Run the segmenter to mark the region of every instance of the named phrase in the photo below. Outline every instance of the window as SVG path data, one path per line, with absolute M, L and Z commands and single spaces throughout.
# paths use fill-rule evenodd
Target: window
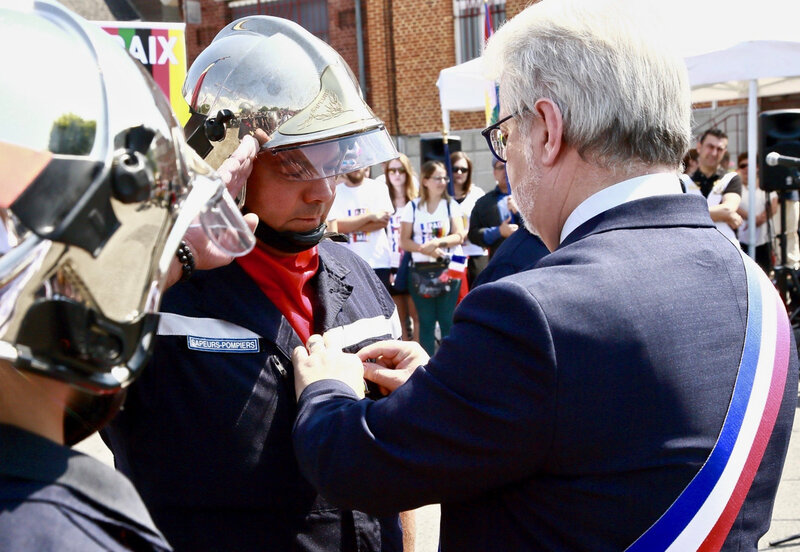
M 270 15 L 291 20 L 299 24 L 322 40 L 328 42 L 328 11 L 327 0 L 239 0 L 229 3 L 232 14 L 232 20 L 249 15 Z
M 506 17 L 505 0 L 488 0 L 485 4 L 483 0 L 454 0 L 456 59 L 457 63 L 463 63 L 481 55 L 485 38 L 485 10 L 488 10 L 493 29 L 497 29 L 499 25 L 505 21 Z

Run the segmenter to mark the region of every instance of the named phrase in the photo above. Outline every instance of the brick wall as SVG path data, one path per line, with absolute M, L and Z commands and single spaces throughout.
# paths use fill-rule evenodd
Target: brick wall
M 186 40 L 187 62 L 188 68 L 197 56 L 213 39 L 220 30 L 231 21 L 231 13 L 225 2 L 217 2 L 213 0 L 201 0 L 201 22 L 199 25 L 193 24 L 187 24 L 185 36 Z
M 354 0 L 328 0 L 328 8 L 329 20 L 328 24 L 329 42 L 334 49 L 344 58 L 358 79 L 359 74 L 357 44 L 355 4 Z M 362 3 L 361 16 L 363 27 L 364 15 L 363 0 Z M 366 48 L 366 33 L 365 31 L 364 43 Z
M 361 84 L 367 91 L 367 102 L 379 118 L 385 122 L 390 133 L 397 134 L 395 130 L 395 119 L 393 113 L 393 98 L 389 81 L 391 61 L 388 56 L 391 51 L 389 27 L 391 14 L 388 10 L 389 0 L 362 0 L 362 23 L 365 29 L 364 46 L 365 63 L 367 68 L 366 82 Z
M 442 120 L 436 81 L 441 70 L 455 64 L 455 46 L 453 5 L 452 0 L 366 0 L 368 16 L 366 26 L 370 35 L 367 47 L 369 73 L 368 77 L 369 101 L 373 109 L 386 123 L 393 135 L 413 135 L 442 131 Z M 483 127 L 486 121 L 483 112 L 452 112 L 450 126 L 453 131 Z M 528 4 L 531 0 L 507 0 L 506 12 L 509 19 Z

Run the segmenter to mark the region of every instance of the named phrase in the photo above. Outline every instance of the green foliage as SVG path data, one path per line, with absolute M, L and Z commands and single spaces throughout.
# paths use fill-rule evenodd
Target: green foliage
M 49 148 L 51 152 L 59 154 L 78 155 L 85 155 L 91 152 L 96 132 L 96 121 L 92 120 L 86 120 L 72 113 L 67 113 L 58 118 L 53 124 L 50 136 Z

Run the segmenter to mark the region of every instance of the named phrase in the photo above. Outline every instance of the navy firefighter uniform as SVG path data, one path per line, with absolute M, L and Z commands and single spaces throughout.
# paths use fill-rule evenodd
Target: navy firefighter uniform
M 140 380 L 130 389 L 125 408 L 103 435 L 115 454 L 116 466 L 134 482 L 156 523 L 177 550 L 380 551 L 381 531 L 377 519 L 359 511 L 339 510 L 322 498 L 300 474 L 294 455 L 291 434 L 296 411 L 291 353 L 302 342 L 287 320 L 237 262 L 224 267 L 196 273 L 191 279 L 173 286 L 165 295 L 154 356 Z M 351 353 L 372 342 L 401 335 L 393 301 L 368 265 L 342 245 L 325 240 L 318 245 L 319 267 L 311 282 L 315 289 L 313 333 L 325 333 Z
M 136 550 L 158 552 L 172 550 L 154 525 L 141 499 L 131 484 L 124 476 L 93 458 L 16 427 L 0 424 L 0 550 L 7 552 L 84 552 L 99 550 L 112 552 Z

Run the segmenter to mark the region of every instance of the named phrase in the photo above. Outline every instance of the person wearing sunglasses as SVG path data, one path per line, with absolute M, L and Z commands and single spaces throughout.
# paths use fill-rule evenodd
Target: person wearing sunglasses
M 772 282 L 750 257 L 717 230 L 704 197 L 682 192 L 678 173 L 691 139 L 691 92 L 685 60 L 674 49 L 674 29 L 652 4 L 643 2 L 540 0 L 510 19 L 487 41 L 484 64 L 499 87 L 501 120 L 484 131 L 493 154 L 504 162 L 523 221 L 552 251 L 531 268 L 472 289 L 459 305 L 451 331 L 432 357 L 413 343 L 389 340 L 365 347 L 355 355 L 342 354 L 315 335 L 293 353 L 298 414 L 294 429 L 294 448 L 302 471 L 333 502 L 378 510 L 441 503 L 441 551 L 755 550 L 768 528 L 795 415 L 799 361 L 786 310 Z M 364 376 L 393 392 L 374 404 L 361 399 Z M 349 477 L 354 456 L 371 479 Z
M 458 278 L 450 279 L 444 292 L 428 295 L 414 283 L 414 272 L 434 263 L 447 265 L 452 254 L 461 255 L 461 245 L 465 234 L 460 207 L 450 196 L 447 191 L 449 179 L 444 165 L 437 161 L 426 161 L 420 170 L 420 197 L 407 203 L 402 212 L 400 242 L 402 248 L 412 253 L 412 265 L 408 290 L 416 307 L 420 323 L 419 344 L 432 355 L 436 347 L 435 331 L 438 323 L 441 339 L 448 335 L 457 301 L 461 282 Z M 441 277 L 448 278 L 446 269 Z
M 0 550 L 81 552 L 137 550 L 164 551 L 173 550 L 151 518 L 140 496 L 125 476 L 97 460 L 70 448 L 106 425 L 123 406 L 127 393 L 145 371 L 160 322 L 159 308 L 164 291 L 197 267 L 214 268 L 250 252 L 255 242 L 252 216 L 248 227 L 228 191 L 237 194 L 251 167 L 259 144 L 249 136 L 215 172 L 187 144 L 169 104 L 149 74 L 100 27 L 51 0 L 38 1 L 0 7 L 4 29 L 0 42 L 5 49 L 18 49 L 5 68 L 20 78 L 8 79 L 0 89 L 0 104 L 24 114 L 24 124 L 0 125 L 0 359 Z
M 260 139 L 260 148 L 240 200 L 243 210 L 258 218 L 254 251 L 225 267 L 197 272 L 170 288 L 164 299 L 163 312 L 148 373 L 132 387 L 124 413 L 105 433 L 118 468 L 132 479 L 157 524 L 177 551 L 395 551 L 403 547 L 397 513 L 385 512 L 382 518 L 330 504 L 299 473 L 292 450 L 291 433 L 295 410 L 290 352 L 314 333 L 324 333 L 331 343 L 353 352 L 366 343 L 401 336 L 394 301 L 371 267 L 356 254 L 329 238 L 325 222 L 334 200 L 337 177 L 394 159 L 398 154 L 384 126 L 363 100 L 357 83 L 340 54 L 297 24 L 275 16 L 242 17 L 223 28 L 189 68 L 183 92 L 192 114 L 184 130 L 189 143 L 214 166 L 252 135 Z
M 472 177 L 472 161 L 464 151 L 456 151 L 451 154 L 451 164 L 453 172 L 453 186 L 455 194 L 454 198 L 461 207 L 464 229 L 469 230 L 471 215 L 476 203 L 486 193 L 478 186 L 473 186 Z M 466 237 L 462 247 L 464 253 L 467 257 L 467 287 L 471 288 L 476 278 L 488 263 L 488 250 L 481 246 L 473 243 Z M 465 292 L 461 291 L 462 298 Z
M 500 245 L 518 229 L 521 221 L 516 204 L 509 187 L 506 172 L 506 163 L 496 158 L 492 158 L 493 175 L 495 179 L 495 188 L 488 192 L 477 201 L 472 213 L 468 230 L 468 236 L 472 242 L 487 248 L 489 259 L 493 257 Z
M 750 209 L 755 209 L 756 236 L 755 259 L 767 275 L 773 267 L 771 238 L 776 229 L 771 227 L 773 217 L 778 211 L 778 195 L 774 192 L 767 192 L 760 188 L 760 180 L 757 180 L 756 194 L 754 201 L 750 201 L 750 195 L 748 185 L 748 152 L 744 151 L 737 156 L 737 173 L 740 177 L 742 182 L 742 194 L 741 201 L 737 210 L 743 221 L 742 225 L 738 228 L 737 233 L 742 249 L 748 251 L 750 242 L 748 220 Z
M 401 214 L 405 205 L 417 197 L 419 187 L 409 159 L 406 155 L 401 153 L 397 159 L 393 159 L 384 164 L 384 172 L 383 177 L 392 199 L 394 210 L 390 220 L 389 233 L 392 255 L 392 283 L 390 291 L 398 310 L 398 314 L 404 331 L 404 339 L 419 341 L 419 321 L 415 306 L 408 291 L 408 274 L 412 255 L 401 248 L 400 242 Z

